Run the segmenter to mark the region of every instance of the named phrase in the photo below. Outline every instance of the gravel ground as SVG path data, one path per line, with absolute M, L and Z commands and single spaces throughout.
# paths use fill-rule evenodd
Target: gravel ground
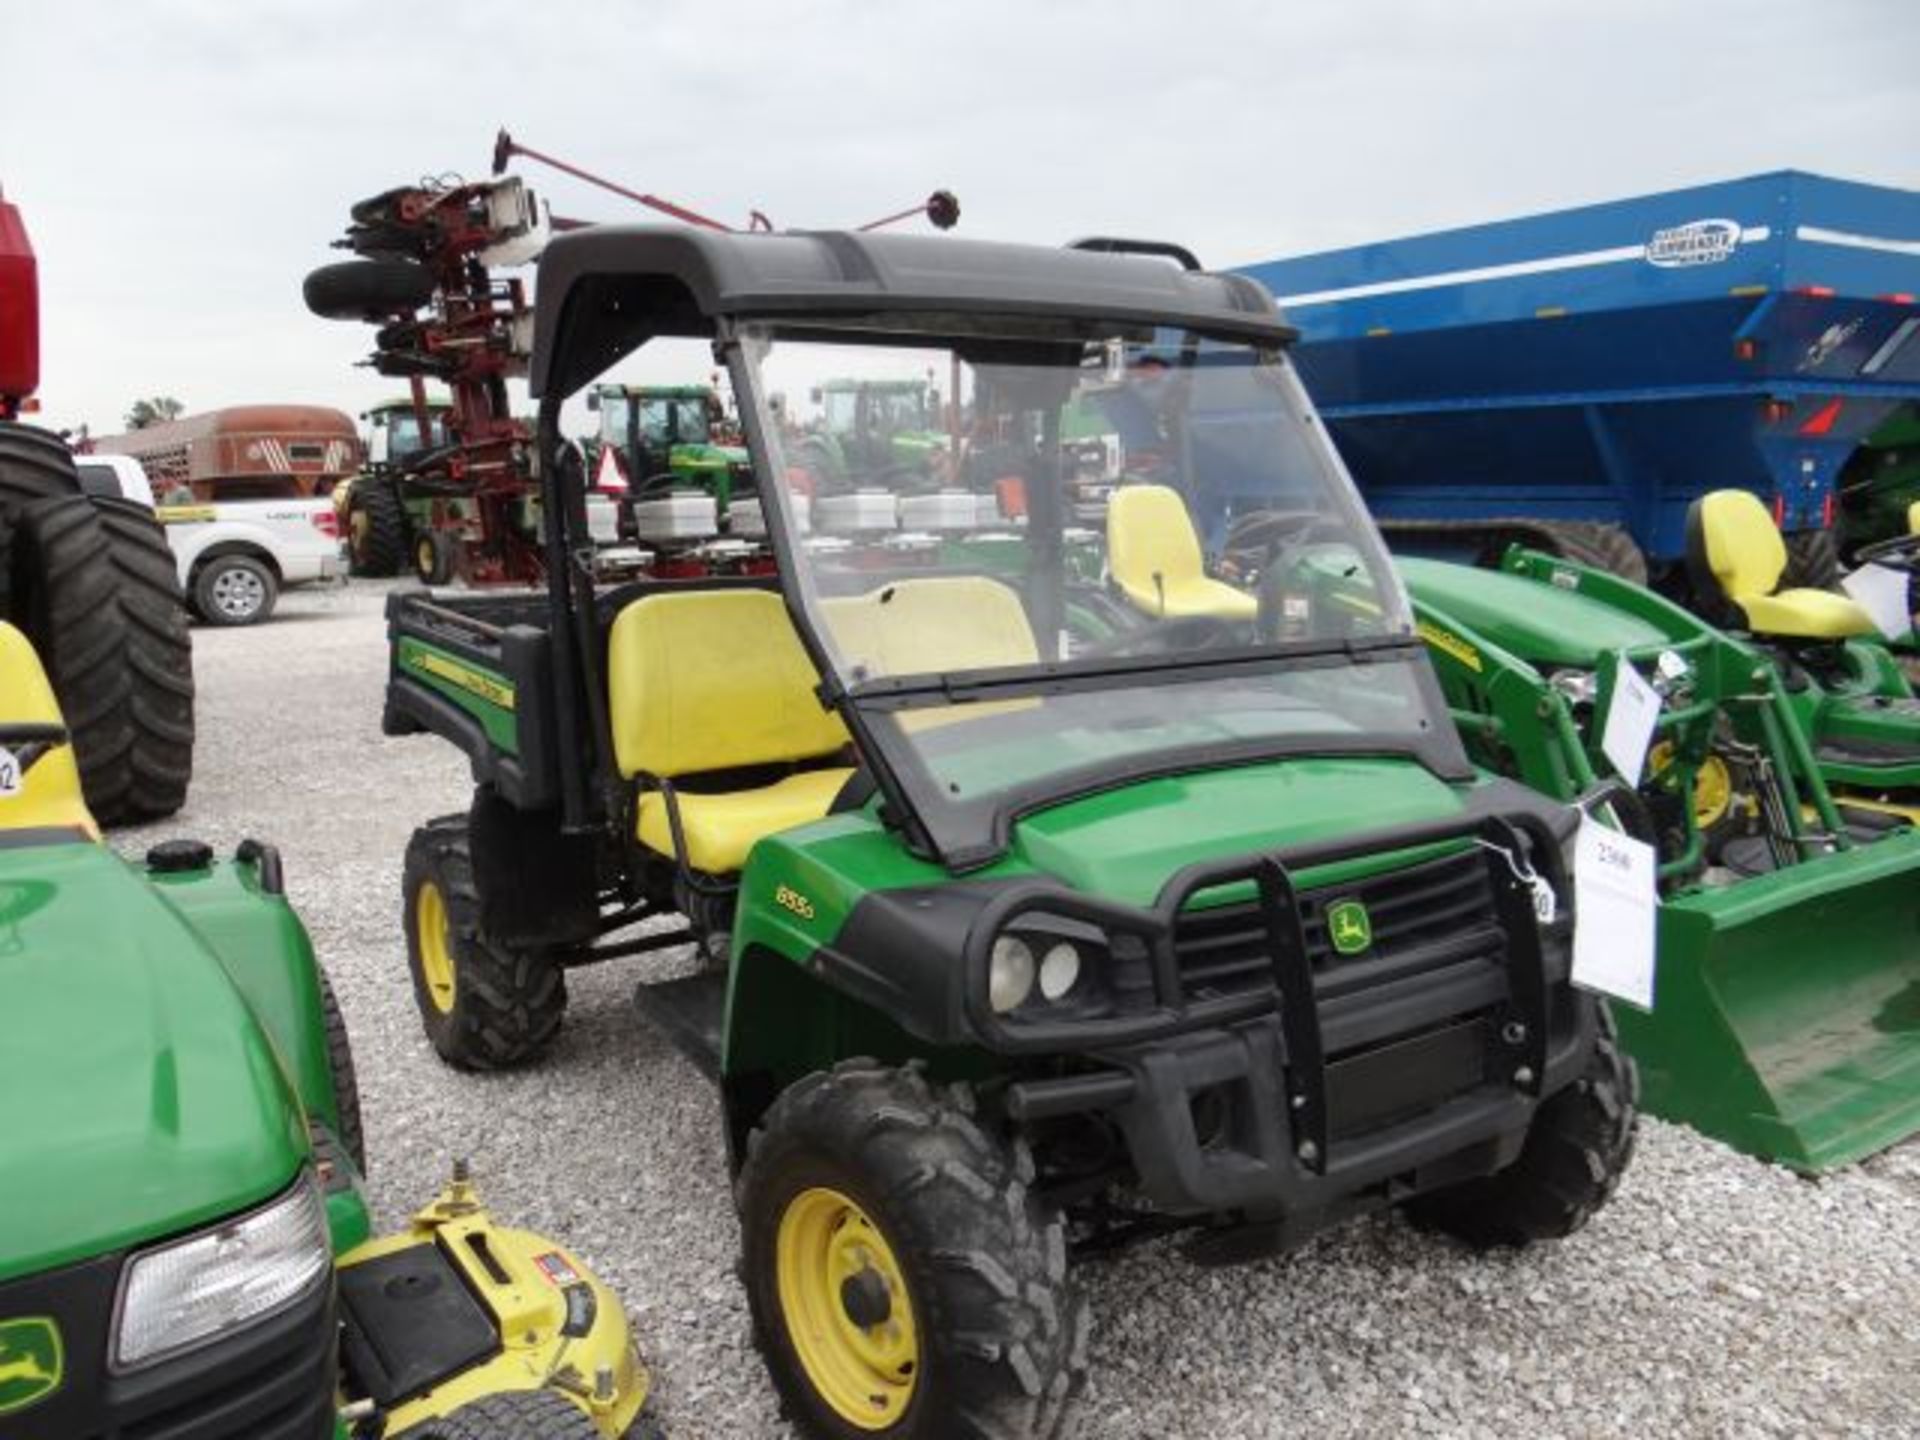
M 1234 1270 L 1195 1270 L 1165 1248 L 1142 1249 L 1084 1272 L 1097 1318 L 1085 1435 L 1188 1439 L 1293 1435 L 1910 1435 L 1920 1432 L 1920 1140 L 1817 1184 L 1744 1158 L 1652 1120 L 1616 1202 L 1576 1239 L 1518 1257 L 1478 1259 L 1381 1216 L 1280 1259 Z M 287 595 L 280 616 L 257 630 L 195 632 L 201 740 L 190 806 L 164 828 L 115 837 L 132 854 L 160 833 L 194 833 L 222 847 L 255 833 L 283 847 L 290 889 L 339 992 L 354 1039 L 368 1130 L 371 1181 L 383 1223 L 395 1223 L 439 1185 L 453 1156 L 467 1155 L 499 1216 L 562 1238 L 624 1296 L 656 1374 L 658 1410 L 677 1440 L 787 1434 L 750 1340 L 714 1092 L 631 1008 L 634 983 L 676 963 L 656 956 L 572 973 L 568 1025 L 547 1062 L 523 1074 L 457 1075 L 435 1060 L 417 1024 L 399 931 L 398 868 L 410 829 L 428 817 L 465 808 L 465 758 L 434 738 L 384 739 L 378 729 L 385 661 L 382 587 L 358 582 L 351 590 Z

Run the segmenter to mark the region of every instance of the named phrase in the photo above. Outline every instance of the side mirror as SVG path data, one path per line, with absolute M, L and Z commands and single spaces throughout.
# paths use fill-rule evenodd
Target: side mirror
M 373 464 L 384 464 L 389 458 L 389 432 L 386 424 L 376 424 L 371 431 L 367 446 L 368 461 Z

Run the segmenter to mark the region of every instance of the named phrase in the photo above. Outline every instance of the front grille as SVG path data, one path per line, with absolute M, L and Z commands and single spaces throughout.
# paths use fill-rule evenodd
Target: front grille
M 1402 975 L 1478 957 L 1499 957 L 1503 944 L 1488 854 L 1477 847 L 1350 883 L 1303 892 L 1300 899 L 1309 962 L 1322 989 L 1337 983 L 1344 969 Z M 1240 902 L 1181 911 L 1174 929 L 1175 957 L 1186 1000 L 1194 1002 L 1274 987 L 1272 945 L 1258 902 Z M 1354 956 L 1339 955 L 1327 935 L 1327 910 L 1335 903 L 1359 900 L 1371 918 L 1372 946 Z

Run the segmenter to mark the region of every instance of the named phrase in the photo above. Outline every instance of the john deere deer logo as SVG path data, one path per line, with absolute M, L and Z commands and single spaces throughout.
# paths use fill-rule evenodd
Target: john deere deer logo
M 1357 954 L 1370 948 L 1372 941 L 1370 916 L 1364 906 L 1357 900 L 1343 900 L 1332 905 L 1328 912 L 1328 932 L 1334 948 L 1341 955 Z
M 0 1320 L 0 1416 L 27 1408 L 53 1392 L 60 1384 L 63 1368 L 63 1353 L 58 1329 L 51 1319 L 39 1317 Z

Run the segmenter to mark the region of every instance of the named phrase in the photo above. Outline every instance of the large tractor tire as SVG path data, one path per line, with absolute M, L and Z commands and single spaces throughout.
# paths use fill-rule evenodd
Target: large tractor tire
M 777 1099 L 751 1137 L 736 1189 L 744 1253 L 743 1270 L 758 1344 L 790 1414 L 807 1434 L 851 1440 L 861 1437 L 999 1436 L 1046 1440 L 1065 1434 L 1086 1372 L 1086 1311 L 1069 1283 L 1064 1223 L 1033 1194 L 1031 1158 L 978 1126 L 965 1106 L 938 1096 L 919 1073 L 851 1060 L 796 1082 Z
M 1782 588 L 1808 588 L 1834 590 L 1838 587 L 1842 572 L 1838 532 L 1832 528 L 1791 532 L 1784 536 L 1789 561 L 1781 581 Z
M 1543 547 L 1574 563 L 1611 574 L 1637 585 L 1646 585 L 1648 578 L 1647 558 L 1629 533 L 1621 526 L 1603 522 L 1550 522 L 1540 527 L 1548 543 Z
M 600 1430 L 584 1410 L 560 1394 L 547 1390 L 502 1392 L 472 1401 L 449 1414 L 406 1429 L 396 1440 L 602 1440 Z
M 117 602 L 126 626 L 131 689 L 132 759 L 133 783 L 120 813 L 95 813 L 105 825 L 156 819 L 176 813 L 185 802 L 192 771 L 195 738 L 194 685 L 188 617 L 173 554 L 161 526 L 143 506 L 123 499 L 97 498 L 92 500 L 108 539 L 108 554 L 117 578 Z
M 30 502 L 17 513 L 12 556 L 11 616 L 32 642 L 47 672 L 72 739 L 86 803 L 97 818 L 127 815 L 135 783 L 132 684 L 127 623 L 117 597 L 118 577 L 106 528 L 89 499 L 77 495 Z
M 432 274 L 421 265 L 409 260 L 356 259 L 317 268 L 307 276 L 302 289 L 309 311 L 323 318 L 377 323 L 401 314 L 409 314 L 431 300 L 435 286 Z
M 337 1139 L 363 1177 L 367 1174 L 364 1133 L 355 1066 L 349 1035 L 335 992 L 325 971 L 316 967 L 321 998 L 324 1035 L 339 1124 Z
M 0 421 L 0 509 L 16 519 L 25 506 L 39 500 L 77 496 L 83 493 L 71 452 L 58 436 L 39 428 Z
M 1519 1158 L 1508 1168 L 1493 1175 L 1418 1197 L 1406 1206 L 1407 1217 L 1419 1228 L 1448 1235 L 1476 1249 L 1520 1248 L 1541 1240 L 1565 1238 L 1580 1229 L 1612 1196 L 1631 1158 L 1637 1134 L 1638 1075 L 1632 1061 L 1619 1049 L 1615 1025 L 1604 1001 L 1582 998 L 1598 1012 L 1599 1033 L 1585 1072 L 1572 1084 L 1551 1098 L 1537 1113 Z
M 407 848 L 403 872 L 403 922 L 415 997 L 428 1038 L 442 1058 L 459 1069 L 498 1070 L 532 1061 L 550 1045 L 561 1025 L 568 997 L 562 970 L 541 946 L 509 946 L 484 936 L 480 924 L 480 898 L 474 878 L 466 815 L 444 817 L 416 830 Z
M 353 574 L 371 578 L 386 578 L 398 574 L 408 555 L 407 519 L 402 502 L 390 482 L 364 475 L 354 481 L 348 500 L 348 551 Z

